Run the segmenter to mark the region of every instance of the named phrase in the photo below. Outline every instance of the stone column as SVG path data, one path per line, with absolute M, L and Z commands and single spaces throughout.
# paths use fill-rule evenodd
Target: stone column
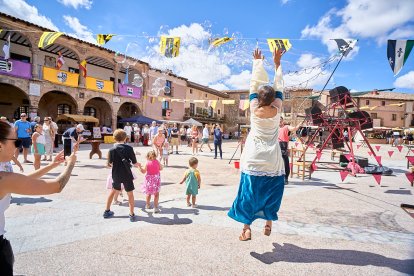
M 116 62 L 113 70 L 114 80 L 114 93 L 115 95 L 119 95 L 118 88 L 119 69 L 119 64 L 117 63 Z
M 41 70 L 41 65 L 39 61 L 39 55 L 40 51 L 37 47 L 33 47 L 31 48 L 32 56 L 32 78 L 35 79 L 40 79 L 41 77 L 41 75 L 39 75 L 39 70 Z
M 117 112 L 114 112 L 112 115 L 112 126 L 111 126 L 113 131 L 115 131 L 117 128 Z M 118 108 L 114 108 L 117 110 L 118 110 Z

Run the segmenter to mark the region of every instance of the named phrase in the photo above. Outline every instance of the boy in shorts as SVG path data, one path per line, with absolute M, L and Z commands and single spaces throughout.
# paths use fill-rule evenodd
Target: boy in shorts
M 114 212 L 110 210 L 110 207 L 116 192 L 121 190 L 121 183 L 122 183 L 126 192 L 127 192 L 130 212 L 129 217 L 131 222 L 135 221 L 134 206 L 134 199 L 133 190 L 135 189 L 133 181 L 134 178 L 131 169 L 131 162 L 135 168 L 141 166 L 137 161 L 133 148 L 126 144 L 127 139 L 127 135 L 125 131 L 121 129 L 117 129 L 113 134 L 116 144 L 108 151 L 107 165 L 112 168 L 112 180 L 113 178 L 112 190 L 109 194 L 106 204 L 106 208 L 103 217 L 108 218 L 114 215 Z

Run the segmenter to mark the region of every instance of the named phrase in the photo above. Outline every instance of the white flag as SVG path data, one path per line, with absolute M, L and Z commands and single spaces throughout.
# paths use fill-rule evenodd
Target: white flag
M 3 47 L 4 57 L 5 60 L 8 60 L 10 57 L 10 36 L 9 34 L 8 38 L 5 43 Z

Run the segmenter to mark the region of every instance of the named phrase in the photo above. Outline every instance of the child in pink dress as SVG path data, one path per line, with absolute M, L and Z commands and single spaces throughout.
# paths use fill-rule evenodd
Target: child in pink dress
M 157 159 L 156 151 L 152 150 L 147 153 L 147 162 L 145 167 L 139 166 L 141 173 L 145 173 L 145 177 L 144 181 L 142 185 L 142 190 L 146 197 L 146 209 L 150 209 L 151 196 L 154 195 L 154 213 L 159 213 L 160 209 L 158 207 L 159 197 L 160 185 L 161 187 L 160 172 L 163 167 Z

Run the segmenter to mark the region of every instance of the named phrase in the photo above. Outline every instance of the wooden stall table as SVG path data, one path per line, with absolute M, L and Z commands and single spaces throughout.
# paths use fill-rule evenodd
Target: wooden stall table
M 89 155 L 90 159 L 92 159 L 92 157 L 94 154 L 98 154 L 100 160 L 101 158 L 102 160 L 102 153 L 100 149 L 100 145 L 102 142 L 102 140 L 89 140 L 91 141 L 86 141 L 91 144 L 92 148 Z

